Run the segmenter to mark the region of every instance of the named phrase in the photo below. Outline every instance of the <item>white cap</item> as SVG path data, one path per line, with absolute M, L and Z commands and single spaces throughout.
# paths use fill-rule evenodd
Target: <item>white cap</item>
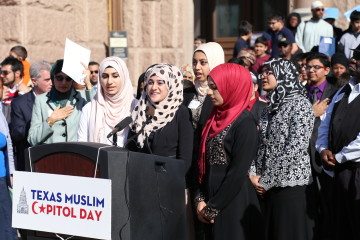
M 311 8 L 312 9 L 316 9 L 317 8 L 324 7 L 323 3 L 320 1 L 314 1 L 313 3 L 312 1 Z

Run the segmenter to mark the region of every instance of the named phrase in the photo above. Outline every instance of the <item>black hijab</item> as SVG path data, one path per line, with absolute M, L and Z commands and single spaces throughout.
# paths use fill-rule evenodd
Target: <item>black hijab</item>
M 290 61 L 278 58 L 279 59 L 273 59 L 269 61 L 264 63 L 262 70 L 267 69 L 272 71 L 276 79 L 277 83 L 276 88 L 268 93 L 269 101 L 270 99 L 269 108 L 269 112 L 276 112 L 280 105 L 298 97 L 301 95 L 306 97 L 306 90 L 301 84 L 299 80 L 299 73 L 295 65 Z

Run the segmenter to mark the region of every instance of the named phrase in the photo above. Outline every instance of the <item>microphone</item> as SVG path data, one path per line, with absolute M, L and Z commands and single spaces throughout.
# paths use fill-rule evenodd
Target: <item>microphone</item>
M 118 132 L 122 130 L 128 126 L 132 121 L 132 118 L 129 116 L 125 118 L 117 124 L 114 128 L 107 136 L 107 138 L 109 138 Z
M 146 125 L 150 124 L 154 116 L 155 112 L 155 108 L 151 106 L 146 108 L 146 120 L 143 124 L 141 128 L 138 133 L 135 134 L 129 138 L 128 139 L 124 145 L 124 148 L 126 148 L 128 144 L 136 138 L 143 132 Z

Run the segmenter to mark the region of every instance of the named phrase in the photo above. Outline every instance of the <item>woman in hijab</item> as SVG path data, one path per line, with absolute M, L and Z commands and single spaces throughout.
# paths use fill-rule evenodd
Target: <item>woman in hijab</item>
M 108 133 L 112 131 L 115 125 L 128 116 L 130 116 L 133 109 L 136 103 L 136 101 L 133 95 L 133 90 L 127 66 L 124 61 L 117 57 L 107 57 L 100 63 L 99 81 L 100 87 L 97 88 L 97 92 L 93 100 L 84 107 L 80 120 L 78 135 L 78 141 L 85 141 L 112 144 L 112 140 L 106 137 Z M 117 146 L 123 147 L 126 140 L 129 129 L 128 127 L 117 133 Z
M 72 142 L 77 141 L 77 131 L 81 113 L 83 107 L 87 102 L 81 95 L 80 93 L 73 88 L 73 80 L 71 78 L 61 71 L 63 64 L 63 60 L 61 59 L 56 61 L 51 71 L 51 78 L 53 82 L 52 89 L 47 93 L 42 94 L 36 97 L 33 109 L 31 123 L 28 136 L 28 142 L 33 146 L 38 144 L 62 142 Z
M 198 146 L 200 143 L 202 129 L 210 114 L 212 109 L 212 104 L 211 99 L 207 95 L 208 88 L 207 79 L 210 71 L 218 65 L 225 62 L 225 57 L 223 49 L 218 43 L 213 42 L 209 42 L 199 46 L 194 52 L 193 57 L 193 69 L 195 76 L 194 85 L 195 83 L 195 88 L 191 91 L 187 89 L 184 93 L 184 105 L 190 109 L 191 113 L 192 124 L 194 129 L 194 137 L 193 161 L 191 170 L 187 179 L 187 184 L 190 188 L 194 183 L 196 173 L 196 162 L 198 158 Z
M 265 63 L 261 71 L 263 90 L 267 91 L 270 101 L 268 107 L 264 110 L 259 122 L 260 132 L 260 144 L 257 157 L 250 171 L 250 177 L 255 188 L 264 201 L 265 226 L 267 239 L 275 239 L 279 240 L 292 239 L 298 240 L 313 239 L 313 221 L 310 217 L 313 210 L 308 200 L 310 191 L 311 176 L 310 157 L 308 151 L 309 144 L 314 122 L 314 117 L 311 104 L 306 96 L 305 90 L 299 81 L 299 74 L 294 64 L 288 60 L 274 59 Z
M 193 141 L 192 143 L 193 131 L 191 125 L 189 113 L 185 106 L 182 105 L 183 97 L 182 75 L 179 69 L 175 66 L 168 64 L 156 64 L 145 72 L 145 87 L 140 99 L 132 113 L 133 123 L 131 126 L 131 135 L 135 137 L 134 141 L 130 141 L 128 147 L 130 150 L 180 159 L 184 160 L 186 169 L 190 164 L 192 153 Z
M 206 239 L 220 240 L 225 239 L 263 239 L 260 209 L 256 194 L 248 177 L 248 171 L 252 161 L 256 157 L 257 145 L 257 129 L 255 121 L 248 109 L 253 88 L 250 74 L 248 70 L 242 66 L 232 63 L 226 63 L 216 67 L 210 72 L 208 82 L 209 90 L 208 94 L 214 106 L 213 110 L 205 126 L 202 134 L 198 164 L 199 170 L 199 187 L 195 199 L 198 217 L 202 222 L 207 224 Z
M 218 43 L 213 42 L 209 42 L 199 46 L 194 52 L 193 57 L 193 68 L 195 76 L 195 80 L 194 82 L 196 91 L 194 95 L 189 98 L 184 100 L 186 105 L 190 108 L 192 115 L 192 119 L 193 125 L 195 129 L 202 126 L 205 122 L 211 111 L 212 106 L 210 98 L 206 98 L 208 89 L 207 78 L 210 71 L 216 66 L 225 62 L 224 52 L 222 48 Z

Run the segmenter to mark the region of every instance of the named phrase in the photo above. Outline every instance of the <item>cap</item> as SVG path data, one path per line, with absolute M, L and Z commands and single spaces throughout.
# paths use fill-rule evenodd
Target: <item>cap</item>
M 324 16 L 323 19 L 328 19 L 328 18 L 332 19 L 336 19 L 334 20 L 338 19 L 339 13 L 339 9 L 337 8 L 333 8 L 333 7 L 331 8 L 325 8 L 324 12 Z
M 354 49 L 350 49 L 353 50 L 353 54 L 352 58 L 356 60 L 360 60 L 360 44 Z
M 278 44 L 279 48 L 281 46 L 289 46 L 287 45 L 291 44 L 288 40 L 288 39 L 284 37 L 280 39 L 279 39 Z
M 324 7 L 323 3 L 320 1 L 314 1 L 313 3 L 312 1 L 311 8 L 312 9 L 316 9 L 317 8 Z
M 340 53 L 339 52 L 334 54 L 333 54 L 331 58 L 331 66 L 334 66 L 336 64 L 340 64 L 347 68 L 348 66 L 348 60 L 345 55 L 346 54 Z

